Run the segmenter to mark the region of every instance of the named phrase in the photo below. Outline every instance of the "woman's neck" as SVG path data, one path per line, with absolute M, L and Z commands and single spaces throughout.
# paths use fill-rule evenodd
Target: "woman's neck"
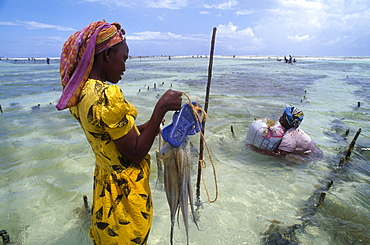
M 100 54 L 95 55 L 93 65 L 89 75 L 89 78 L 101 81 L 106 81 L 106 74 L 104 68 L 103 56 L 102 53 L 98 53 Z

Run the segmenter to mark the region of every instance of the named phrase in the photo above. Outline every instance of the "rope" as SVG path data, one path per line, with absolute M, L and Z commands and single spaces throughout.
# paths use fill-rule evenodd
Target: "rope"
M 206 147 L 208 155 L 209 158 L 211 163 L 214 177 L 215 189 L 215 197 L 212 201 L 210 197 L 206 183 L 204 177 L 204 173 L 202 170 L 202 182 L 209 202 L 212 203 L 216 201 L 218 197 L 218 186 L 217 181 L 215 164 L 214 164 L 210 151 L 203 134 L 201 130 L 200 131 L 201 137 Z M 197 124 L 199 128 L 201 124 L 201 122 L 205 121 L 208 116 L 206 112 L 200 106 L 192 104 L 191 101 L 192 101 L 188 95 L 184 92 L 182 92 L 187 98 L 189 102 L 188 103 L 191 107 L 196 118 Z M 201 159 L 202 164 L 202 168 L 205 169 L 206 167 L 206 163 L 204 159 Z M 199 111 L 202 111 L 201 115 L 199 115 Z

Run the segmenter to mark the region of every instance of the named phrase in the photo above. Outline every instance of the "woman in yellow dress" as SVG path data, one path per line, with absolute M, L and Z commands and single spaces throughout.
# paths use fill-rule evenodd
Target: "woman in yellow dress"
M 149 121 L 137 127 L 134 122 L 137 115 L 136 108 L 126 100 L 120 88 L 116 85 L 125 71 L 125 62 L 128 58 L 129 51 L 124 36 L 124 31 L 118 23 L 109 24 L 103 21 L 98 21 L 90 24 L 83 29 L 73 34 L 64 44 L 61 57 L 60 68 L 63 90 L 62 95 L 57 105 L 58 110 L 69 108 L 71 113 L 79 122 L 91 146 L 96 158 L 93 193 L 92 222 L 89 234 L 94 244 L 112 245 L 117 244 L 146 244 L 152 223 L 153 206 L 149 183 L 150 167 L 150 157 L 148 153 L 158 132 L 160 123 L 167 111 L 181 109 L 181 92 L 169 90 L 164 93 L 155 106 Z

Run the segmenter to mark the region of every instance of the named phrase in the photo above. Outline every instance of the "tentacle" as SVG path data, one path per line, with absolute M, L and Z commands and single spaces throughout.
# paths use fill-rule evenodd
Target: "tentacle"
M 164 165 L 164 182 L 167 199 L 170 207 L 171 221 L 171 245 L 173 241 L 174 226 L 176 213 L 179 218 L 179 212 L 181 211 L 185 228 L 187 243 L 189 245 L 189 222 L 188 220 L 189 216 L 188 211 L 189 213 L 188 205 L 191 204 L 191 211 L 194 222 L 199 230 L 199 228 L 195 218 L 191 185 L 191 154 L 187 137 L 178 148 L 173 148 L 167 143 L 161 148 L 161 152 L 160 154 L 163 159 Z

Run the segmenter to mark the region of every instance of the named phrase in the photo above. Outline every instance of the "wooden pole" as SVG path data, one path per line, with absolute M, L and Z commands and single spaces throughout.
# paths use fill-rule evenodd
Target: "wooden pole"
M 326 193 L 333 184 L 333 180 L 329 180 L 325 188 L 320 188 L 315 191 L 308 200 L 307 202 L 309 205 L 303 209 L 301 216 L 302 224 L 294 224 L 293 226 L 279 227 L 278 229 L 274 228 L 274 230 L 270 229 L 264 233 L 263 241 L 267 244 L 272 244 L 276 239 L 276 237 L 280 237 L 282 241 L 287 242 L 283 244 L 297 244 L 300 242 L 296 238 L 294 233 L 294 229 L 297 229 L 309 225 L 311 221 L 313 215 L 315 215 L 318 210 L 317 208 L 323 203 L 326 195 Z M 346 156 L 342 157 L 341 158 L 338 166 L 339 171 L 348 159 L 349 160 L 350 156 L 353 151 L 356 141 L 359 136 L 361 132 L 361 128 L 359 128 L 349 146 Z M 338 169 L 331 172 L 334 173 L 338 173 Z M 283 232 L 286 231 L 291 232 L 287 234 Z M 291 238 L 288 241 L 285 237 Z M 297 227 L 293 229 L 290 228 Z
M 210 89 L 212 73 L 213 59 L 214 49 L 215 43 L 215 39 L 217 28 L 215 27 L 214 26 L 213 31 L 211 43 L 210 57 L 208 71 L 208 78 L 206 90 L 206 94 L 204 108 L 204 110 L 207 114 L 208 106 Z M 196 199 L 200 204 L 200 185 L 202 168 L 203 154 L 204 147 L 203 142 L 202 136 L 204 136 L 205 128 L 205 119 L 202 123 L 202 130 L 200 141 L 200 150 L 199 154 L 198 171 L 196 189 Z
M 349 146 L 346 156 L 346 160 L 350 157 L 355 145 L 357 139 L 362 130 L 361 129 L 360 127 L 358 130 L 359 131 L 357 131 L 355 136 Z

